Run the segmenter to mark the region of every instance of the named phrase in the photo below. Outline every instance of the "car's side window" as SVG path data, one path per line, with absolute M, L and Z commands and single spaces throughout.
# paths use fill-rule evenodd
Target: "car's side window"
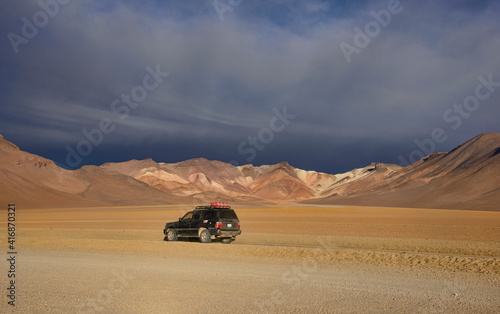
M 200 218 L 200 213 L 199 212 L 195 212 L 193 215 L 193 218 L 191 219 L 195 220 L 199 220 Z
M 193 217 L 193 212 L 188 212 L 182 219 L 183 221 L 187 220 L 191 220 Z
M 207 211 L 206 213 L 205 211 L 204 218 L 202 219 L 208 220 L 213 219 L 215 216 L 215 211 Z

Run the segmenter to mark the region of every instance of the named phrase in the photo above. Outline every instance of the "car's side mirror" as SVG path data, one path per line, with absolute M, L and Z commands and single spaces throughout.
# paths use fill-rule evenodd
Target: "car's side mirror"
M 179 218 L 179 222 L 182 221 L 182 218 Z

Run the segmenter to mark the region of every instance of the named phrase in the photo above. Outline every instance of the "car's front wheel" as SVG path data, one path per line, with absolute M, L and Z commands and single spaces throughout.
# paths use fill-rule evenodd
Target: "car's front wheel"
M 170 228 L 171 229 L 168 229 L 166 236 L 166 240 L 169 241 L 176 241 L 178 237 L 177 233 L 174 229 Z
M 201 243 L 210 243 L 211 241 L 211 235 L 209 231 L 210 230 L 205 229 L 201 231 L 199 238 Z

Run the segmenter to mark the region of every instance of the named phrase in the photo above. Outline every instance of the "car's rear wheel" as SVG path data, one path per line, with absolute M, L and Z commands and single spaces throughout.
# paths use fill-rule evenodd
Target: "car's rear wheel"
M 231 238 L 225 238 L 220 241 L 223 241 L 221 242 L 225 244 L 229 244 L 231 243 L 233 239 Z
M 168 241 L 176 241 L 178 238 L 177 232 L 174 229 L 170 228 L 170 230 L 169 228 L 167 232 L 166 239 Z
M 211 241 L 211 235 L 209 231 L 210 230 L 205 229 L 201 231 L 199 238 L 201 243 L 210 243 Z

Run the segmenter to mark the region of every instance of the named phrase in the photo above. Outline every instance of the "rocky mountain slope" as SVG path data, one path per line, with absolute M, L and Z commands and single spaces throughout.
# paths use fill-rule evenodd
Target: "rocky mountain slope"
M 239 198 L 246 197 L 250 199 L 278 200 L 294 201 L 318 196 L 324 188 L 332 184 L 337 180 L 334 175 L 298 169 L 291 166 L 285 162 L 273 165 L 266 165 L 258 167 L 247 165 L 236 167 L 230 164 L 218 161 L 212 161 L 201 158 L 175 163 L 157 163 L 150 159 L 139 161 L 135 160 L 119 163 L 108 163 L 100 166 L 105 169 L 117 171 L 123 174 L 129 175 L 160 190 L 173 195 L 203 198 L 203 194 L 209 192 L 213 195 L 217 194 L 221 197 Z

